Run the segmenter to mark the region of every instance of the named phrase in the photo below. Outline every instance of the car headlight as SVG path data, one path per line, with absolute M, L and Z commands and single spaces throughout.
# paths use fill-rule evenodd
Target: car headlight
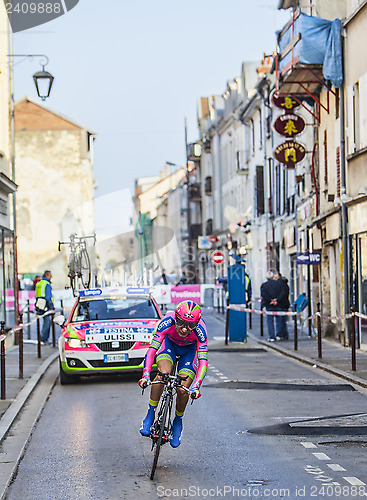
M 78 348 L 89 347 L 84 340 L 82 340 L 75 338 L 66 338 L 65 341 L 69 347 L 74 348 Z

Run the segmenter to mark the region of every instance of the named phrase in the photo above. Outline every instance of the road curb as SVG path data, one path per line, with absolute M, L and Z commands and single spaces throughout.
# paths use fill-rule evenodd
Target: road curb
M 321 362 L 312 358 L 310 358 L 301 354 L 297 354 L 279 346 L 271 344 L 267 342 L 260 340 L 253 335 L 248 333 L 248 335 L 251 339 L 264 346 L 291 358 L 313 367 L 316 367 L 324 371 L 362 387 L 367 389 L 367 380 L 362 379 L 349 373 Z
M 44 374 L 49 367 L 58 357 L 60 353 L 56 352 L 51 355 L 42 363 L 34 374 L 30 378 L 3 415 L 0 420 L 0 444 L 3 442 L 9 430 L 30 396 Z

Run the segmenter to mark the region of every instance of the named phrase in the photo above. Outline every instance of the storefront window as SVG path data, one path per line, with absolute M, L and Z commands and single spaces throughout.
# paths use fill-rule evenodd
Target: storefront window
M 14 264 L 14 240 L 12 232 L 5 230 L 2 230 L 3 234 L 3 251 L 4 259 L 3 274 L 3 278 L 2 282 L 6 281 L 5 282 L 6 312 L 5 320 L 8 325 L 14 325 L 16 321 L 15 314 L 15 287 Z
M 0 321 L 5 321 L 5 298 L 4 277 L 4 265 L 3 244 L 3 238 L 2 231 L 0 228 Z
M 355 308 L 362 314 L 367 315 L 367 234 L 361 234 L 355 236 L 353 247 L 354 261 L 354 300 Z M 357 323 L 359 334 L 359 339 L 361 344 L 367 345 L 367 320 L 358 318 Z

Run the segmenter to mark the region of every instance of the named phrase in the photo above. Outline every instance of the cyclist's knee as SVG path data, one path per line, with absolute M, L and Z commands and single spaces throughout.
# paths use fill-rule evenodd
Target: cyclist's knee
M 187 396 L 188 398 L 188 393 L 185 389 L 177 387 L 177 394 L 180 398 L 185 397 Z

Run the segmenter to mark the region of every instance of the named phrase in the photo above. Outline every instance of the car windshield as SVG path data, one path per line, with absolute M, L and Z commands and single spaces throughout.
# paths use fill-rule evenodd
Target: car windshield
M 128 298 L 123 297 L 119 298 L 103 298 L 79 301 L 74 311 L 71 322 L 77 322 L 93 320 L 130 319 L 159 319 L 159 314 L 152 300 L 140 298 Z

